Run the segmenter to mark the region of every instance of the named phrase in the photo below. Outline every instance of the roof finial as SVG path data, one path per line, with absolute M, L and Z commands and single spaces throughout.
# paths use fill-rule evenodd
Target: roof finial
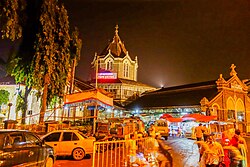
M 233 63 L 230 68 L 231 68 L 230 76 L 235 76 L 237 73 L 235 70 L 236 67 Z
M 117 23 L 115 27 L 116 31 L 115 29 L 115 34 L 118 35 L 118 29 L 119 27 Z

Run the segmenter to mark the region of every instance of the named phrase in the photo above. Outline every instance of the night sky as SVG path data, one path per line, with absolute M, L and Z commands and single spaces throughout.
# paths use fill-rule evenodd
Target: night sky
M 74 25 L 79 28 L 83 44 L 81 59 L 76 70 L 76 76 L 84 80 L 88 80 L 90 75 L 90 64 L 93 59 L 95 52 L 100 53 L 113 38 L 116 24 L 119 24 L 119 35 L 126 47 L 132 57 L 137 56 L 139 61 L 138 77 L 138 81 L 157 87 L 165 87 L 205 81 L 214 80 L 218 78 L 221 72 L 225 78 L 229 76 L 231 64 L 235 64 L 240 79 L 250 78 L 250 2 L 246 0 L 170 0 L 154 1 L 135 0 L 127 1 L 123 0 L 119 1 L 73 0 L 63 0 L 68 11 L 69 19 L 72 29 Z M 7 44 L 2 42 L 0 43 L 1 57 L 8 53 L 2 49 L 9 47 L 10 43 Z

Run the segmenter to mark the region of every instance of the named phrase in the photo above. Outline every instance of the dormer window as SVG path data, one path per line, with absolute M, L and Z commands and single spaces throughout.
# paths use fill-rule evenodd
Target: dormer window
M 112 70 L 113 68 L 113 64 L 112 60 L 108 60 L 106 67 L 106 70 Z
M 124 77 L 127 77 L 128 79 L 129 75 L 129 65 L 127 61 L 124 63 Z

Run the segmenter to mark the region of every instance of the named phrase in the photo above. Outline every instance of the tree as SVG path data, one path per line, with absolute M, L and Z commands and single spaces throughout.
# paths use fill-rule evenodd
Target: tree
M 69 25 L 67 11 L 62 4 L 59 4 L 57 0 L 2 0 L 4 5 L 1 7 L 15 11 L 12 17 L 11 13 L 0 15 L 5 18 L 0 20 L 7 22 L 3 28 L 4 37 L 16 40 L 16 36 L 12 34 L 18 34 L 21 26 L 22 40 L 18 51 L 16 55 L 13 55 L 9 64 L 10 74 L 15 77 L 15 78 L 18 83 L 23 82 L 30 88 L 32 87 L 40 91 L 42 96 L 42 105 L 41 107 L 39 123 L 43 123 L 44 119 L 44 114 L 48 104 L 56 97 L 63 98 L 65 87 L 67 83 L 67 76 L 70 68 L 74 67 L 73 63 L 80 54 L 79 50 L 81 49 L 81 41 L 78 36 L 76 37 L 72 34 L 72 40 L 69 31 Z M 8 27 L 17 27 L 14 32 L 10 31 Z M 73 46 L 77 47 L 76 50 Z
M 10 93 L 8 91 L 4 90 L 0 90 L 0 106 L 3 104 L 7 104 L 9 100 L 9 97 Z

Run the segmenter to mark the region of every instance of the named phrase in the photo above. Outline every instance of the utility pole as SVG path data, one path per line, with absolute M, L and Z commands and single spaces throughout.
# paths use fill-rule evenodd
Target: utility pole
M 96 83 L 95 82 L 96 93 L 98 90 L 97 91 L 98 86 L 98 71 L 99 61 L 98 63 L 99 59 L 99 55 L 98 57 L 97 53 L 95 53 L 96 59 L 96 77 L 95 75 Z M 93 134 L 95 134 L 96 130 L 96 126 L 97 112 L 97 102 L 96 102 L 94 111 L 93 126 Z
M 99 59 L 99 55 L 98 57 L 97 53 L 95 53 L 96 59 L 96 74 L 95 78 L 96 80 L 95 87 L 97 90 L 98 86 L 98 73 Z

